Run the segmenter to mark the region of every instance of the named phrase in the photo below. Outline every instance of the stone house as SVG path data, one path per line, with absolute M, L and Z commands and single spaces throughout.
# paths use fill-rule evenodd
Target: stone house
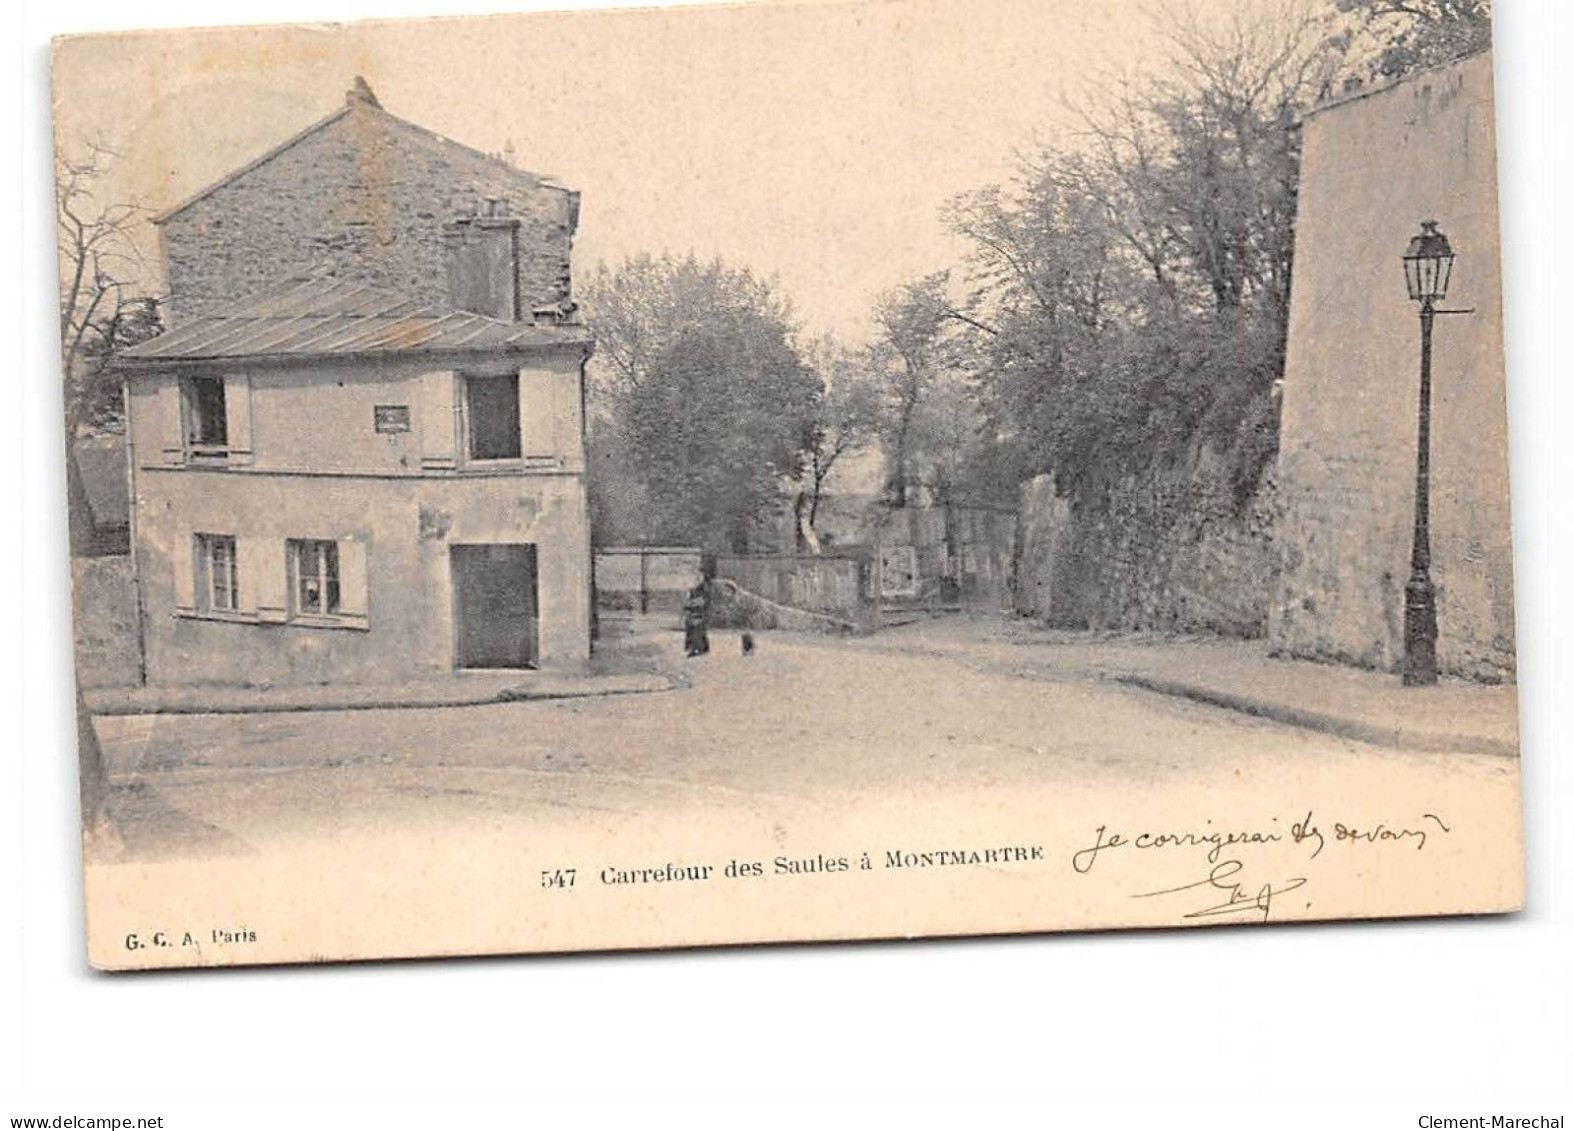
M 116 360 L 126 382 L 133 560 L 149 682 L 396 682 L 475 668 L 576 667 L 589 659 L 591 544 L 585 486 L 583 371 L 592 340 L 572 316 L 567 255 L 577 216 L 577 195 L 386 114 L 360 80 L 342 109 L 158 219 L 170 293 L 170 330 Z
M 1326 106 L 1306 118 L 1277 476 L 1279 577 L 1269 608 L 1270 642 L 1285 653 L 1393 670 L 1403 657 L 1403 611 L 1414 515 L 1420 345 L 1417 306 L 1408 298 L 1400 257 L 1423 220 L 1436 220 L 1458 255 L 1444 306 L 1472 313 L 1437 318 L 1434 339 L 1431 465 L 1431 569 L 1437 588 L 1439 665 L 1446 672 L 1491 680 L 1513 676 L 1514 621 L 1491 58 L 1486 52 Z

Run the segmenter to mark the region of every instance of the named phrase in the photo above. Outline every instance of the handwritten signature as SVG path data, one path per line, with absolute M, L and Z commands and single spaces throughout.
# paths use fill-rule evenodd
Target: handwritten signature
M 1248 884 L 1232 880 L 1243 870 L 1243 863 L 1234 859 L 1221 861 L 1213 866 L 1207 876 L 1202 879 L 1176 887 L 1132 895 L 1132 898 L 1146 899 L 1203 890 L 1213 893 L 1225 893 L 1222 901 L 1207 907 L 1185 913 L 1182 918 L 1195 919 L 1235 914 L 1260 913 L 1262 922 L 1268 919 L 1273 898 L 1304 886 L 1307 882 L 1305 877 L 1290 878 L 1277 887 L 1267 883 L 1259 885 L 1253 890 Z

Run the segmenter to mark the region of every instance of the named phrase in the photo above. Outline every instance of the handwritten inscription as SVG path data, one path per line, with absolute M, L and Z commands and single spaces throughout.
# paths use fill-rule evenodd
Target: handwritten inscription
M 1312 860 L 1319 856 L 1330 839 L 1355 844 L 1376 844 L 1382 842 L 1408 842 L 1418 851 L 1425 847 L 1430 832 L 1452 832 L 1439 816 L 1427 812 L 1414 826 L 1392 826 L 1380 822 L 1368 828 L 1337 822 L 1331 823 L 1329 835 L 1323 832 L 1311 810 L 1303 818 L 1282 826 L 1276 817 L 1268 828 L 1214 829 L 1208 821 L 1202 829 L 1143 831 L 1135 835 L 1128 835 L 1101 825 L 1095 830 L 1094 843 L 1075 852 L 1071 859 L 1074 870 L 1083 875 L 1091 871 L 1100 855 L 1107 850 L 1129 848 L 1135 850 L 1205 848 L 1207 862 L 1218 863 L 1224 851 L 1241 846 L 1268 845 L 1289 842 L 1295 845 L 1309 844 Z
M 1202 877 L 1160 889 L 1133 893 L 1132 899 L 1200 897 L 1211 902 L 1183 913 L 1185 919 L 1257 915 L 1265 922 L 1275 898 L 1306 886 L 1307 876 L 1278 877 L 1260 881 L 1245 877 L 1246 859 L 1252 851 L 1284 845 L 1307 861 L 1316 860 L 1331 844 L 1359 848 L 1385 845 L 1424 850 L 1430 837 L 1453 831 L 1442 818 L 1429 812 L 1405 824 L 1376 823 L 1369 825 L 1336 821 L 1322 825 L 1310 809 L 1302 818 L 1284 823 L 1278 817 L 1261 827 L 1217 828 L 1210 819 L 1197 828 L 1146 830 L 1131 834 L 1100 825 L 1094 831 L 1092 843 L 1074 852 L 1069 860 L 1074 871 L 1086 876 L 1107 853 L 1200 850 L 1209 869 Z

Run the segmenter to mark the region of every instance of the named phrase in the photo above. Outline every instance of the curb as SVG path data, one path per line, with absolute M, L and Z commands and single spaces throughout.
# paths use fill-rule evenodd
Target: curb
M 667 692 L 687 688 L 690 681 L 680 676 L 651 677 L 647 686 L 621 686 L 606 688 L 583 688 L 533 689 L 515 686 L 463 697 L 410 697 L 332 702 L 312 702 L 288 701 L 241 704 L 152 703 L 140 704 L 124 701 L 96 702 L 94 692 L 84 693 L 90 715 L 97 717 L 164 715 L 227 715 L 454 708 L 503 703 L 609 697 Z
M 1471 753 L 1505 757 L 1519 757 L 1518 743 L 1496 739 L 1413 731 L 1401 727 L 1380 725 L 1304 709 L 1202 686 L 1126 672 L 1102 674 L 1105 680 L 1289 725 L 1381 746 L 1434 752 Z

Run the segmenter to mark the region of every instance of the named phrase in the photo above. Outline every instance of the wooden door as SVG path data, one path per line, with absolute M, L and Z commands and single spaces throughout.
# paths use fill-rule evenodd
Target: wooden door
M 456 666 L 460 668 L 528 668 L 536 664 L 538 623 L 536 546 L 528 544 L 467 544 L 450 546 L 456 629 Z

